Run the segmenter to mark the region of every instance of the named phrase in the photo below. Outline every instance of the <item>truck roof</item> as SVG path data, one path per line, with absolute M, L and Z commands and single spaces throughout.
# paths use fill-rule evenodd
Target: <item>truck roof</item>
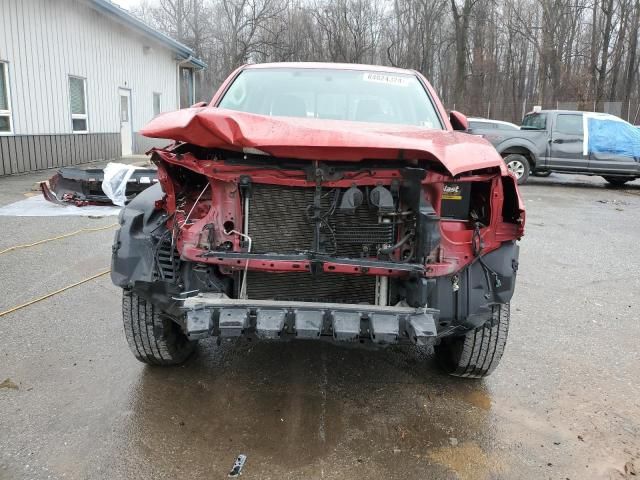
M 592 113 L 594 112 L 584 111 L 575 110 L 553 109 L 547 109 L 543 110 L 526 112 L 528 113 L 526 115 L 530 114 L 549 113 L 556 113 L 571 114 L 575 114 Z

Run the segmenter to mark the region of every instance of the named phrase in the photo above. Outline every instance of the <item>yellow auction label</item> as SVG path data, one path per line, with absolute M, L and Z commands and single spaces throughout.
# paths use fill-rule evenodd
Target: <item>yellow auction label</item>
M 442 200 L 462 200 L 462 196 L 461 187 L 457 184 L 445 184 L 443 187 Z

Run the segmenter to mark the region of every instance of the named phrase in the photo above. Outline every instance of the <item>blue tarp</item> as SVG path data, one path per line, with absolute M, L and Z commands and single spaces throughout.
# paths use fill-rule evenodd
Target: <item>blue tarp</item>
M 585 128 L 587 135 L 585 135 L 586 153 L 591 154 L 598 154 L 619 155 L 633 158 L 637 161 L 640 161 L 640 130 L 632 125 L 618 118 L 607 115 L 596 115 L 585 114 Z

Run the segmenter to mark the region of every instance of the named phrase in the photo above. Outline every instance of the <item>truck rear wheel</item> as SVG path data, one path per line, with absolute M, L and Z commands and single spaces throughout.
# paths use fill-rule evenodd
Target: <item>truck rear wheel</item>
M 527 180 L 530 174 L 531 167 L 527 158 L 521 154 L 513 153 L 505 156 L 504 161 L 509 171 L 511 171 L 516 177 L 518 184 L 524 184 Z
M 173 321 L 171 317 L 160 310 L 150 302 L 130 291 L 124 289 L 122 302 L 124 330 L 129 347 L 134 355 L 139 361 L 152 365 L 176 365 L 185 362 L 193 353 L 197 345 L 197 341 L 190 341 L 182 331 L 179 325 Z
M 443 338 L 441 343 L 435 347 L 435 353 L 436 359 L 442 368 L 450 375 L 459 377 L 480 378 L 490 375 L 500 362 L 507 340 L 510 315 L 509 304 L 493 306 L 492 318 L 480 327 L 470 331 L 463 335 Z

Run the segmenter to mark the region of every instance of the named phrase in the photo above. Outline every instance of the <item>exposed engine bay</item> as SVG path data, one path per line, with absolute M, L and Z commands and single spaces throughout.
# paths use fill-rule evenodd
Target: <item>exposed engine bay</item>
M 174 292 L 172 298 L 185 299 L 181 309 L 190 304 L 185 330 L 193 336 L 221 333 L 225 327 L 221 316 L 229 309 L 235 317 L 242 310 L 240 326 L 234 323 L 227 332 L 241 332 L 252 323 L 258 327 L 261 308 L 278 317 L 266 337 L 283 336 L 292 317 L 288 332 L 295 334 L 300 329 L 294 313 L 309 305 L 325 305 L 314 323 L 317 335 L 334 335 L 336 308 L 343 306 L 358 310 L 349 314 L 353 340 L 361 336 L 360 322 L 387 315 L 395 326 L 391 334 L 377 336 L 392 344 L 401 338 L 398 325 L 411 320 L 409 312 L 420 312 L 422 324 L 415 326 L 416 337 L 434 337 L 445 328 L 456 328 L 456 318 L 466 323 L 486 321 L 491 302 L 502 301 L 512 293 L 518 253 L 513 240 L 521 229 L 520 212 L 512 179 L 490 171 L 454 178 L 426 163 L 397 161 L 392 164 L 371 161 L 328 163 L 265 158 L 259 155 L 201 149 L 184 143 L 173 151 L 155 150 L 153 157 L 165 195 L 154 202 L 158 217 L 152 239 L 153 275 L 141 290 Z M 513 250 L 509 260 L 492 265 L 490 251 L 505 246 Z M 227 302 L 225 309 L 208 308 L 203 298 L 210 294 L 214 305 Z M 471 284 L 481 282 L 481 296 L 468 294 L 479 287 Z M 194 312 L 205 307 L 206 322 Z M 461 297 L 456 304 L 441 297 Z M 379 325 L 378 332 L 390 329 Z
M 397 271 L 415 274 L 424 270 L 423 264 L 439 242 L 438 216 L 433 208 L 416 195 L 412 198 L 410 188 L 401 187 L 401 179 L 394 179 L 388 187 L 382 184 L 357 186 L 355 182 L 348 188 L 323 185 L 323 179 L 332 175 L 334 184 L 342 175 L 333 168 L 330 172 L 317 165 L 308 187 L 253 183 L 251 175 L 241 175 L 238 186 L 242 208 L 243 224 L 238 253 L 228 235 L 236 229 L 231 219 L 225 222 L 218 237 L 213 226 L 209 226 L 212 241 L 198 244 L 208 250 L 202 257 L 219 261 L 241 256 L 270 262 L 246 275 L 246 291 L 243 291 L 243 278 L 237 279 L 234 296 L 262 299 L 280 299 L 342 303 L 363 303 L 387 305 L 389 301 L 388 275 L 377 276 L 367 275 L 371 268 L 386 268 L 386 275 Z M 406 182 L 415 184 L 415 192 L 420 192 L 419 177 L 424 173 L 418 169 L 408 169 Z M 272 282 L 267 274 L 279 271 L 290 272 L 283 277 L 280 272 Z

